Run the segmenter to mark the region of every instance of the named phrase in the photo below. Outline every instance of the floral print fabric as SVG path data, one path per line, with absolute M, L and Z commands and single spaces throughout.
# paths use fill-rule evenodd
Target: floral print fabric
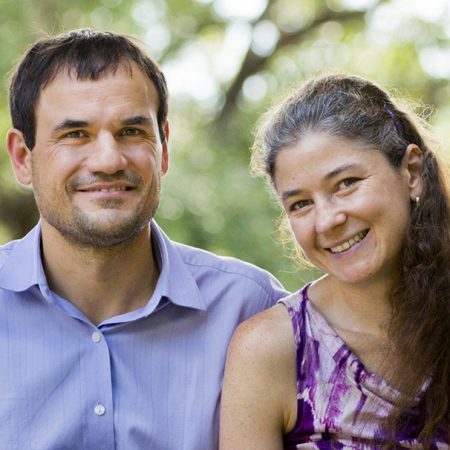
M 309 300 L 307 294 L 309 283 L 300 291 L 279 301 L 288 309 L 292 321 L 297 354 L 297 421 L 293 430 L 285 436 L 285 449 L 291 450 L 306 449 L 381 449 L 387 442 L 386 433 L 381 427 L 380 423 L 392 409 L 399 394 L 377 375 L 365 369 L 364 365 L 330 326 L 325 319 Z M 420 408 L 417 404 L 405 417 L 405 428 L 396 435 L 397 448 L 423 448 L 416 440 L 422 420 Z M 447 433 L 442 429 L 435 438 L 431 449 L 449 449 Z

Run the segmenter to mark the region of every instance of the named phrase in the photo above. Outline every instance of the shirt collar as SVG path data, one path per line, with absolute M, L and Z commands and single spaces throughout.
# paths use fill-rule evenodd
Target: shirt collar
M 166 298 L 176 305 L 196 309 L 205 310 L 206 306 L 196 281 L 184 262 L 174 244 L 153 220 L 151 226 L 151 233 L 156 256 L 159 260 L 160 268 L 160 275 L 152 298 L 157 302 L 162 298 Z M 0 287 L 9 290 L 18 292 L 27 290 L 34 285 L 48 286 L 43 268 L 41 256 L 41 226 L 39 222 L 24 238 L 18 240 L 0 270 Z
M 160 273 L 153 297 L 156 295 L 160 297 L 165 297 L 175 304 L 179 306 L 202 310 L 206 310 L 206 305 L 196 281 L 184 262 L 181 257 L 178 250 L 175 245 L 154 221 L 151 222 L 151 233 L 156 256 L 159 257 Z
M 42 264 L 40 247 L 41 237 L 41 227 L 39 222 L 25 237 L 13 243 L 6 244 L 14 246 L 3 264 L 0 268 L 0 287 L 9 290 L 18 292 L 27 290 L 34 285 L 46 284 L 46 280 Z

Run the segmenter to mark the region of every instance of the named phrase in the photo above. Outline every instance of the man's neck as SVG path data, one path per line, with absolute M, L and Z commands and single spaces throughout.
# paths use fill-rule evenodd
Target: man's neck
M 146 227 L 142 232 L 130 241 L 107 249 L 98 249 L 90 247 L 82 247 L 70 241 L 48 224 L 42 224 L 42 251 L 44 268 L 50 289 L 76 306 L 96 325 L 113 316 L 135 310 L 145 305 L 152 294 L 158 278 L 159 272 L 153 253 L 150 236 L 150 226 Z

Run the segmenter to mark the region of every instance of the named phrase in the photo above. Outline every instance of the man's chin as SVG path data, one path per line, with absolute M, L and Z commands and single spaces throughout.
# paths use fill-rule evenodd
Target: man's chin
M 134 239 L 148 227 L 152 216 L 148 215 L 141 215 L 119 214 L 99 214 L 88 215 L 84 214 L 75 216 L 70 223 L 57 221 L 48 221 L 59 233 L 59 234 L 72 243 L 80 247 L 88 247 L 96 249 L 105 249 L 115 247 L 124 243 L 128 243 Z
M 121 244 L 128 243 L 134 239 L 143 232 L 145 228 L 149 226 L 147 221 L 146 223 L 128 224 L 125 226 L 109 225 L 84 227 L 68 230 L 60 230 L 61 234 L 74 243 L 82 247 L 88 247 L 96 249 L 105 249 L 120 246 Z

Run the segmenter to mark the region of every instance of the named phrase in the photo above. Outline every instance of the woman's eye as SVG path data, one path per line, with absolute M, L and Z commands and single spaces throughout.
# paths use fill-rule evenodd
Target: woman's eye
M 309 200 L 299 200 L 291 205 L 289 208 L 290 211 L 297 211 L 301 210 L 305 208 L 311 204 L 311 201 Z
M 342 180 L 338 185 L 338 190 L 344 189 L 349 187 L 355 184 L 355 183 L 359 181 L 359 178 L 352 177 Z

